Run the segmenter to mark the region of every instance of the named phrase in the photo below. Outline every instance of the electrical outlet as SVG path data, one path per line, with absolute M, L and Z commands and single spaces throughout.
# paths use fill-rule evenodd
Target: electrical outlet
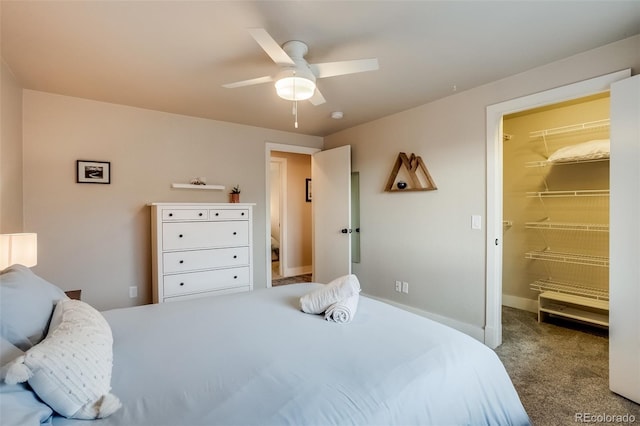
M 402 282 L 402 291 L 403 293 L 408 294 L 409 290 L 409 286 L 408 282 Z
M 402 291 L 402 287 L 401 287 L 402 285 L 401 281 L 395 281 L 395 289 L 397 292 L 401 292 Z
M 129 289 L 129 297 L 132 298 L 136 298 L 138 295 L 138 287 L 136 286 L 130 286 Z

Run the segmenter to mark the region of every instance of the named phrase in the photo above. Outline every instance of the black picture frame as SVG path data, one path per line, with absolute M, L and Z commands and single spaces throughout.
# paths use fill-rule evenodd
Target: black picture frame
M 79 183 L 104 184 L 111 184 L 111 167 L 110 162 L 104 161 L 77 160 L 76 164 L 76 182 Z
M 311 178 L 306 178 L 306 202 L 311 202 L 312 200 L 312 183 Z

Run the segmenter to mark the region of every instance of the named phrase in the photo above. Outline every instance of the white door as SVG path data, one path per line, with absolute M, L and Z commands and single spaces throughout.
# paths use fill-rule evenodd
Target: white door
M 611 185 L 610 200 L 610 277 L 609 382 L 611 390 L 640 404 L 640 267 L 638 261 L 640 257 L 640 78 L 639 75 L 611 84 L 611 134 L 610 181 Z
M 313 282 L 326 283 L 340 276 L 351 273 L 351 213 L 351 166 L 350 147 L 348 145 L 316 153 L 312 157 L 313 252 Z

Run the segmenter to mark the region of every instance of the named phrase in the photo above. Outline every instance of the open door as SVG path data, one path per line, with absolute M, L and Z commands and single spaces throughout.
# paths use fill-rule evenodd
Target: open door
M 611 84 L 611 142 L 610 175 L 611 190 L 610 197 L 610 260 L 609 371 L 610 389 L 614 392 L 640 404 L 640 309 L 640 268 L 637 263 L 640 258 L 640 225 L 638 219 L 640 215 L 640 75 Z
M 351 167 L 350 146 L 348 145 L 313 154 L 311 168 L 312 172 L 313 236 L 313 282 L 326 283 L 340 276 L 351 273 L 351 239 L 349 234 L 354 231 L 351 228 Z

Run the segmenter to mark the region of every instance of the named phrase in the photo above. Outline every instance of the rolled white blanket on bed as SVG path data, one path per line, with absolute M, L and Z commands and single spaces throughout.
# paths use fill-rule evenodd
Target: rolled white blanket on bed
M 338 278 L 316 290 L 300 298 L 301 308 L 303 312 L 313 314 L 320 314 L 326 311 L 329 307 L 337 302 L 342 301 L 352 296 L 359 294 L 361 288 L 356 275 L 350 274 Z
M 359 296 L 360 295 L 356 294 L 348 298 L 335 303 L 330 306 L 325 312 L 325 320 L 332 321 L 338 323 L 348 323 L 352 320 L 355 315 L 358 304 Z

